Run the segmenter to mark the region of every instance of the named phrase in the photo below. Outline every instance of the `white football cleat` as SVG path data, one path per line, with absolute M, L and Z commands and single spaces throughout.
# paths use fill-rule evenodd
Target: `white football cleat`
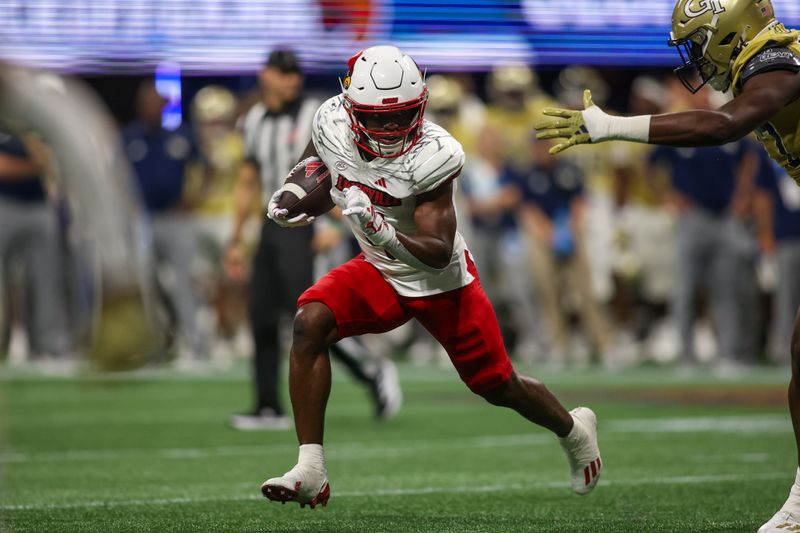
M 297 465 L 281 477 L 269 479 L 262 484 L 261 489 L 263 495 L 271 501 L 290 502 L 298 502 L 302 508 L 308 504 L 313 509 L 318 505 L 326 506 L 330 496 L 330 487 L 325 471 L 307 466 Z
M 771 519 L 759 528 L 757 533 L 784 533 L 800 531 L 800 514 L 790 512 L 781 510 L 776 513 Z
M 581 495 L 586 494 L 592 490 L 598 481 L 603 465 L 601 459 L 597 439 L 597 422 L 595 413 L 591 409 L 584 407 L 579 407 L 569 411 L 574 421 L 574 427 L 568 436 L 558 439 L 567 456 L 571 471 L 571 485 L 574 492 Z

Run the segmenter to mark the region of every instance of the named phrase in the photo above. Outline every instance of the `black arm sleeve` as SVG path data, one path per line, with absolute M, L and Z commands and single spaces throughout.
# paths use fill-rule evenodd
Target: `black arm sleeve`
M 765 48 L 749 60 L 741 75 L 740 84 L 743 86 L 748 80 L 757 75 L 776 70 L 788 70 L 794 72 L 800 72 L 800 56 L 790 49 L 783 47 Z

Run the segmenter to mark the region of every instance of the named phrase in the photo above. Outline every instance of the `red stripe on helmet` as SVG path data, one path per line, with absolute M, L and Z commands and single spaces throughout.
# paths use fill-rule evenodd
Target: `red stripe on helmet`
M 352 74 L 356 61 L 360 58 L 363 53 L 363 49 L 348 59 L 347 63 L 348 71 L 348 75 Z

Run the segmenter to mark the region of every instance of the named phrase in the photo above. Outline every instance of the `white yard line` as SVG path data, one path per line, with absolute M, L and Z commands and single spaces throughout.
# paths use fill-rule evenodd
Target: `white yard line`
M 227 456 L 241 456 L 283 453 L 292 454 L 296 449 L 296 445 L 289 443 L 241 446 L 226 446 L 202 448 L 152 448 L 73 450 L 46 452 L 0 452 L 0 464 L 14 464 L 34 462 L 48 462 L 114 460 L 141 457 L 182 460 Z M 792 425 L 786 416 L 760 415 L 756 416 L 659 418 L 647 419 L 614 419 L 605 421 L 601 419 L 600 434 L 652 434 L 679 433 L 790 434 Z M 326 451 L 329 459 L 350 460 L 405 457 L 428 451 L 451 450 L 455 447 L 482 448 L 549 445 L 556 440 L 546 433 L 486 436 L 452 439 L 419 440 L 398 442 L 396 446 L 386 446 L 381 442 L 343 442 L 330 445 Z
M 60 503 L 0 504 L 0 511 L 27 511 L 67 509 L 102 508 L 133 506 L 163 506 L 214 502 L 262 500 L 262 496 L 251 494 L 231 494 L 214 496 L 124 500 L 114 501 L 98 500 Z M 400 489 L 382 489 L 333 492 L 333 497 L 338 498 L 384 497 L 435 494 L 472 493 L 491 493 L 509 491 L 525 491 L 539 489 L 567 489 L 570 485 L 566 482 L 555 482 L 521 483 L 476 486 L 472 485 L 449 487 L 423 487 Z M 790 484 L 792 471 L 746 475 L 675 476 L 645 479 L 641 478 L 601 480 L 599 485 L 612 486 L 686 485 L 695 484 L 740 482 L 759 480 L 785 480 Z
M 80 450 L 43 452 L 12 452 L 0 453 L 0 464 L 40 462 L 111 460 L 139 457 L 170 459 L 198 459 L 225 456 L 259 456 L 278 453 L 295 453 L 297 448 L 295 444 L 273 444 L 267 445 L 230 446 L 202 448 L 140 448 L 118 449 Z M 326 450 L 326 457 L 338 460 L 410 456 L 427 451 L 445 450 L 452 451 L 454 447 L 473 448 L 486 448 L 549 445 L 557 442 L 549 434 L 530 434 L 483 436 L 463 438 L 420 440 L 398 442 L 396 446 L 387 446 L 382 442 L 346 442 L 330 445 Z
M 730 433 L 782 433 L 791 431 L 791 423 L 789 417 L 784 415 L 756 415 L 748 416 L 687 417 L 641 419 L 621 419 L 611 420 L 601 428 L 609 431 L 627 433 L 678 433 L 701 432 Z

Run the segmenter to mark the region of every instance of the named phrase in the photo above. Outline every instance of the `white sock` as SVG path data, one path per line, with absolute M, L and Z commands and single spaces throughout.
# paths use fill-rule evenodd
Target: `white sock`
M 800 513 L 800 468 L 798 468 L 796 474 L 795 482 L 794 483 L 790 490 L 790 494 L 787 500 L 782 509 L 788 511 L 795 513 Z
M 298 466 L 309 466 L 325 473 L 326 470 L 324 456 L 324 451 L 322 445 L 318 444 L 305 444 L 299 446 Z
M 570 414 L 573 420 L 573 426 L 567 436 L 560 438 L 560 440 L 564 441 L 568 441 L 572 442 L 580 435 L 583 433 L 583 428 L 579 426 L 579 421 L 575 417 Z

